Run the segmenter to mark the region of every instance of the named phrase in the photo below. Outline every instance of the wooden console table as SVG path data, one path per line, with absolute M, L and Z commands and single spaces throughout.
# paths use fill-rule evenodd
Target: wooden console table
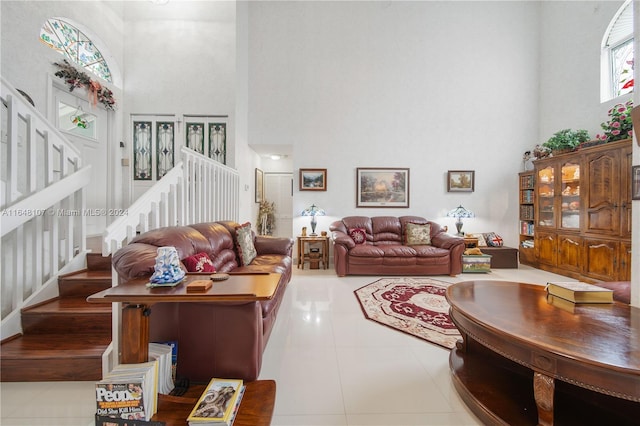
M 450 354 L 450 366 L 455 387 L 465 402 L 482 421 L 488 424 L 513 425 L 530 425 L 574 424 L 579 425 L 636 424 L 640 418 L 640 309 L 622 303 L 600 304 L 557 305 L 547 301 L 545 287 L 512 282 L 486 280 L 460 282 L 449 287 L 446 296 L 451 306 L 450 315 L 464 338 Z
M 122 313 L 120 351 L 120 363 L 139 363 L 148 361 L 149 329 L 149 307 L 155 303 L 168 302 L 226 302 L 237 301 L 248 302 L 260 300 L 267 300 L 272 298 L 280 280 L 281 274 L 269 273 L 231 273 L 228 280 L 214 282 L 212 287 L 205 292 L 199 293 L 187 293 L 186 286 L 191 281 L 201 279 L 208 279 L 210 274 L 188 274 L 183 281 L 174 287 L 162 287 L 150 288 L 145 285 L 149 283 L 149 278 L 134 279 L 125 283 L 102 291 L 88 297 L 88 301 L 94 303 L 108 303 L 119 302 L 123 303 Z
M 240 405 L 233 426 L 266 426 L 270 425 L 274 410 L 276 394 L 276 382 L 272 380 L 260 380 L 245 383 L 246 389 Z M 158 411 L 151 420 L 165 422 L 166 426 L 188 426 L 187 418 L 207 385 L 196 385 L 190 387 L 185 395 L 178 397 L 159 395 Z

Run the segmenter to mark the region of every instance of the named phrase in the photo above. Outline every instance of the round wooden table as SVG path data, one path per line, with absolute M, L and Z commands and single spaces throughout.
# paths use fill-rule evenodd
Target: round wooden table
M 457 283 L 448 288 L 446 296 L 451 306 L 450 315 L 463 337 L 449 357 L 455 387 L 465 402 L 482 421 L 491 424 L 542 424 L 636 424 L 640 416 L 640 309 L 617 302 L 609 304 L 583 304 L 559 303 L 548 300 L 543 286 L 503 281 L 480 280 Z

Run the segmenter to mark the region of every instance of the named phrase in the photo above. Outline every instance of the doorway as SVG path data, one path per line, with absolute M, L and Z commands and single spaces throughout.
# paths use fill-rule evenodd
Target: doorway
M 293 173 L 272 172 L 265 172 L 264 177 L 264 196 L 266 200 L 274 203 L 275 209 L 275 228 L 273 231 L 273 236 L 291 238 L 293 234 L 292 232 L 293 220 L 292 212 L 293 198 Z
M 91 182 L 85 191 L 86 209 L 93 213 L 85 215 L 87 236 L 101 235 L 108 224 L 109 217 L 106 213 L 110 205 L 112 189 L 108 179 L 111 174 L 113 158 L 110 154 L 108 134 L 109 134 L 110 117 L 109 112 L 99 105 L 91 105 L 89 101 L 54 85 L 53 90 L 55 122 L 56 126 L 80 152 L 83 165 L 91 165 Z

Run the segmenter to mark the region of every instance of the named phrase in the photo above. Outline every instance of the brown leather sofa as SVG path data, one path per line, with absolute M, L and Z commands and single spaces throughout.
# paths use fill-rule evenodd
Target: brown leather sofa
M 403 216 L 399 217 L 385 216 L 370 217 L 360 216 L 350 216 L 334 222 L 330 226 L 334 250 L 334 263 L 337 276 L 359 275 L 456 275 L 462 272 L 462 254 L 465 248 L 463 238 L 450 235 L 438 224 L 417 216 Z M 431 245 L 404 245 L 404 231 L 407 223 L 422 224 L 430 224 Z M 364 229 L 366 236 L 366 243 L 357 245 L 348 232 L 356 228 Z
M 253 235 L 257 257 L 248 265 L 242 267 L 235 244 L 235 230 L 239 223 L 223 221 L 155 229 L 137 236 L 126 246 L 114 253 L 112 263 L 118 274 L 120 285 L 126 285 L 126 281 L 138 277 L 151 276 L 154 270 L 157 248 L 163 246 L 175 246 L 181 259 L 203 252 L 209 255 L 217 272 L 263 273 L 267 272 L 283 274 L 272 300 L 253 302 L 159 303 L 151 307 L 150 324 L 150 341 L 178 341 L 177 376 L 187 378 L 194 382 L 207 382 L 213 377 L 239 378 L 248 381 L 256 380 L 261 368 L 262 354 L 276 320 L 276 316 L 292 272 L 292 256 L 293 240 L 289 238 L 279 238 Z

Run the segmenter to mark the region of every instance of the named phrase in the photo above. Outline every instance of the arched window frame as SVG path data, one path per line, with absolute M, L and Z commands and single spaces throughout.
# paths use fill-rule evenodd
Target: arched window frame
M 601 71 L 601 101 L 604 102 L 632 93 L 634 86 L 633 74 L 634 50 L 633 15 L 633 5 L 631 0 L 626 0 L 624 4 L 620 7 L 609 24 L 602 40 Z
M 108 65 L 106 60 L 94 42 L 86 34 L 86 33 L 73 24 L 64 19 L 55 17 L 47 19 L 43 25 L 40 32 L 40 40 L 49 47 L 57 51 L 73 63 L 78 65 L 107 82 L 113 82 L 112 73 Z

